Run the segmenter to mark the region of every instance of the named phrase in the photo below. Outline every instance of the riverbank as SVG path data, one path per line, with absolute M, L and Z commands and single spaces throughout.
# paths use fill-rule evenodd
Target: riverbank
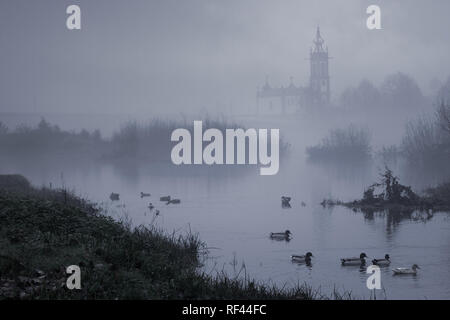
M 23 176 L 0 176 L 0 299 L 204 299 L 304 299 L 325 298 L 308 287 L 299 285 L 292 289 L 280 289 L 247 279 L 230 278 L 225 275 L 208 275 L 199 270 L 206 247 L 196 235 L 190 234 L 180 236 L 168 235 L 151 227 L 132 227 L 125 221 L 116 221 L 102 213 L 101 209 L 65 190 L 41 189 L 32 188 Z M 77 264 L 81 269 L 81 290 L 69 290 L 66 286 L 66 267 Z M 334 298 L 342 298 L 335 294 Z

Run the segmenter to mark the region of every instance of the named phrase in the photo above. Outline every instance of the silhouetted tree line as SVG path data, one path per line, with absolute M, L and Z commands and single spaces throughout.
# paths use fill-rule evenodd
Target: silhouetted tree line
M 434 95 L 429 98 L 424 97 L 420 88 L 412 77 L 402 73 L 388 75 L 378 87 L 368 80 L 362 80 L 357 87 L 349 88 L 343 92 L 340 98 L 340 105 L 352 111 L 359 110 L 366 112 L 372 111 L 384 117 L 403 115 L 412 115 L 408 112 L 426 111 L 425 115 L 420 116 L 407 124 L 406 129 L 401 145 L 385 147 L 378 153 L 385 163 L 395 164 L 398 158 L 406 159 L 406 164 L 424 170 L 432 170 L 441 172 L 443 176 L 450 176 L 450 135 L 450 76 L 444 84 L 436 82 L 433 88 Z M 431 101 L 435 101 L 436 106 L 433 113 Z M 401 113 L 395 113 L 396 109 Z
M 123 126 L 109 138 L 103 138 L 98 130 L 91 132 L 84 130 L 78 132 L 61 130 L 58 126 L 52 125 L 43 118 L 35 128 L 25 125 L 20 125 L 13 129 L 8 128 L 4 123 L 0 122 L 0 149 L 3 154 L 11 156 L 26 156 L 53 155 L 85 157 L 106 161 L 127 160 L 147 162 L 171 162 L 171 151 L 174 144 L 171 140 L 171 133 L 178 128 L 192 128 L 192 123 L 185 120 L 175 121 L 155 119 L 143 124 L 133 121 L 127 123 Z M 224 119 L 213 120 L 208 118 L 203 121 L 204 130 L 211 128 L 216 128 L 224 132 L 228 128 L 244 128 L 240 125 L 229 123 Z M 280 154 L 284 154 L 290 146 L 281 139 L 280 144 Z
M 419 109 L 425 105 L 426 99 L 423 95 L 421 89 L 413 78 L 400 72 L 386 77 L 379 87 L 376 86 L 368 80 L 362 80 L 357 87 L 351 87 L 345 90 L 340 96 L 339 103 L 342 107 L 352 110 L 362 110 L 366 111 L 371 110 L 375 111 L 380 110 L 385 111 L 390 109 L 392 111 L 404 109 L 411 110 L 415 110 Z
M 351 124 L 347 127 L 330 130 L 327 136 L 323 138 L 321 142 L 314 146 L 307 147 L 306 150 L 308 156 L 310 160 L 327 162 L 328 160 L 330 162 L 368 160 L 371 156 L 371 134 L 368 129 Z
M 434 115 L 430 116 L 422 116 L 415 120 L 408 123 L 401 147 L 402 152 L 409 163 L 421 167 L 430 167 L 439 168 L 448 173 L 450 172 L 449 164 L 450 160 L 450 105 L 441 102 Z
M 99 129 L 91 133 L 85 130 L 78 132 L 72 132 L 61 130 L 57 125 L 52 125 L 43 118 L 35 128 L 27 125 L 20 125 L 13 129 L 8 128 L 4 123 L 0 122 L 0 148 L 3 154 L 8 156 L 21 155 L 64 154 L 73 156 L 75 153 L 79 155 L 96 153 L 97 154 L 106 147 L 106 142 L 102 139 Z

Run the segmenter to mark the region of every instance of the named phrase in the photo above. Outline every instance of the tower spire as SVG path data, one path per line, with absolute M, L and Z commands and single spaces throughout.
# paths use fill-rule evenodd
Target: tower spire
M 314 50 L 314 52 L 323 52 L 324 50 L 323 48 L 324 40 L 321 36 L 320 30 L 320 26 L 317 26 L 316 37 L 313 41 L 314 45 L 315 45 Z
M 325 104 L 329 103 L 330 99 L 330 82 L 328 64 L 329 57 L 328 54 L 328 49 L 324 50 L 324 40 L 321 35 L 320 31 L 320 27 L 318 26 L 316 31 L 316 35 L 313 41 L 313 47 L 311 48 L 310 57 L 311 70 L 310 79 L 310 87 L 312 96 L 312 100 L 314 104 Z

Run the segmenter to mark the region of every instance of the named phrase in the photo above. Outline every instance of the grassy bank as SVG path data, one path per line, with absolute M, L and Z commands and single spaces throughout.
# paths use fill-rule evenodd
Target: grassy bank
M 125 222 L 118 222 L 104 215 L 90 203 L 64 190 L 37 189 L 30 187 L 26 179 L 20 176 L 0 176 L 0 298 L 27 299 L 254 299 L 306 299 L 319 298 L 318 294 L 309 288 L 302 286 L 287 290 L 261 284 L 254 281 L 230 278 L 224 275 L 212 276 L 200 272 L 201 257 L 200 253 L 206 248 L 196 235 L 174 236 L 167 235 L 156 229 L 143 227 L 133 228 Z M 81 269 L 81 290 L 70 290 L 66 288 L 66 266 L 79 265 Z

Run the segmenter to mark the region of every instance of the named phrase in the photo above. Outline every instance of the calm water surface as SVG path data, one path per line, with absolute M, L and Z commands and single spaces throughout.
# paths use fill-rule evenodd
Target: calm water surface
M 324 294 L 331 294 L 333 290 L 350 291 L 357 298 L 371 298 L 371 293 L 366 287 L 367 274 L 358 267 L 341 267 L 339 257 L 356 256 L 363 252 L 374 258 L 390 253 L 392 265 L 382 269 L 382 285 L 385 291 L 377 293 L 377 298 L 400 299 L 450 299 L 450 214 L 439 212 L 428 218 L 418 213 L 402 217 L 386 213 L 367 215 L 339 207 L 331 209 L 319 205 L 323 198 L 333 197 L 348 200 L 360 197 L 364 189 L 376 179 L 377 164 L 359 166 L 352 164 L 331 168 L 309 163 L 305 160 L 304 149 L 308 142 L 295 143 L 295 125 L 286 124 L 285 137 L 294 142 L 290 156 L 282 162 L 279 174 L 271 177 L 260 177 L 257 167 L 248 169 L 230 168 L 224 170 L 202 167 L 195 170 L 164 165 L 148 168 L 118 167 L 93 163 L 83 164 L 61 164 L 39 163 L 32 160 L 12 163 L 2 163 L 1 173 L 22 173 L 36 185 L 66 186 L 74 189 L 77 193 L 103 205 L 112 216 L 120 218 L 125 214 L 136 224 L 153 224 L 171 232 L 184 233 L 189 231 L 198 232 L 211 250 L 205 265 L 206 272 L 225 271 L 232 275 L 239 272 L 244 264 L 247 274 L 259 280 L 287 286 L 305 282 L 320 290 Z M 391 268 L 397 266 L 410 267 L 415 262 L 421 267 L 417 276 L 393 276 Z M 315 256 L 311 267 L 291 263 L 290 254 L 303 254 L 310 250 Z M 293 235 L 291 242 L 280 242 L 269 240 L 269 232 L 279 232 L 290 229 Z M 158 200 L 162 195 L 171 195 L 182 200 L 180 205 L 166 205 Z M 283 194 L 293 197 L 291 209 L 281 209 L 280 198 Z M 121 201 L 112 203 L 109 199 L 110 192 L 120 193 Z M 147 208 L 149 201 L 162 213 L 156 217 Z M 152 193 L 152 197 L 140 199 L 140 191 Z M 300 206 L 303 200 L 307 207 Z

